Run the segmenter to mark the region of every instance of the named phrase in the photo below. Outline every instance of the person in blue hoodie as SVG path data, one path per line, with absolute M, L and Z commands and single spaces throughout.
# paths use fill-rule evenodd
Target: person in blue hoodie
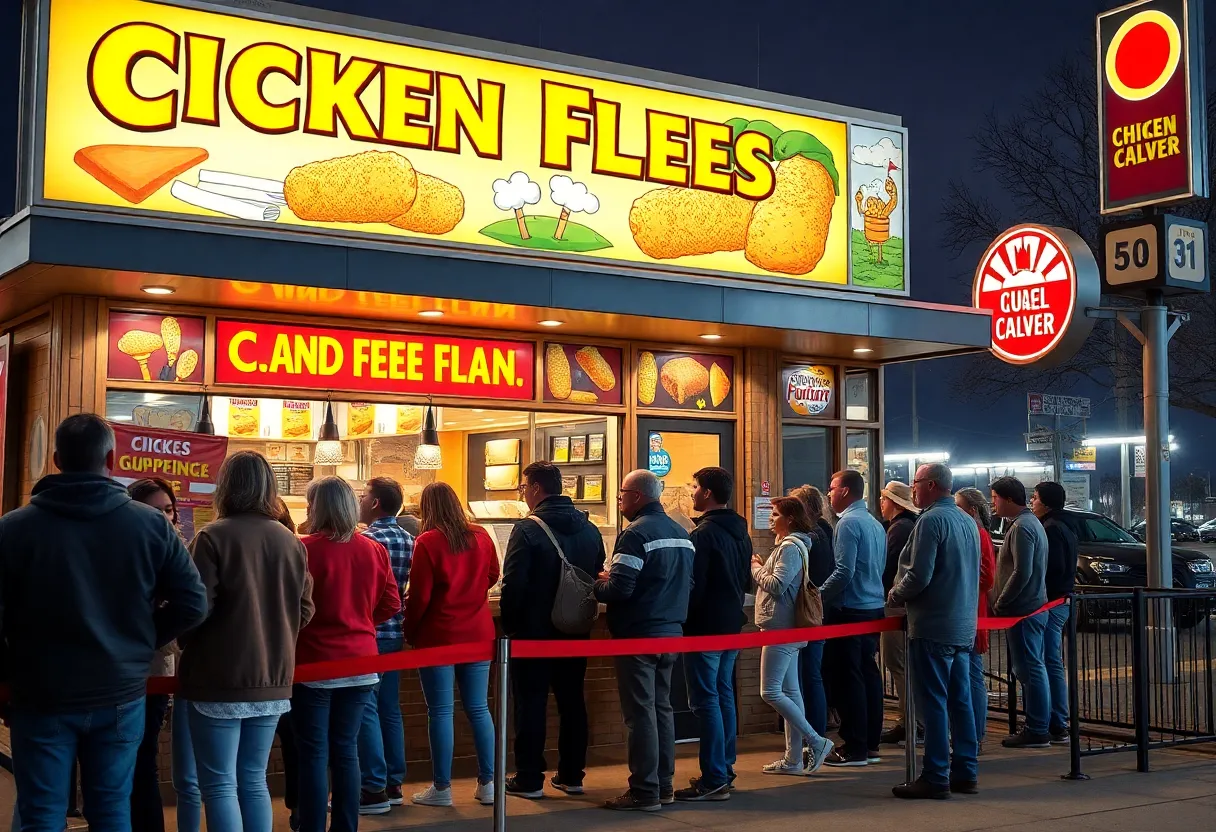
M 30 504 L 0 517 L 0 635 L 5 643 L 12 702 L 9 718 L 19 810 L 23 829 L 60 829 L 67 811 L 70 771 L 78 758 L 86 818 L 93 832 L 116 832 L 131 829 L 129 801 L 136 755 L 143 734 L 145 688 L 154 652 L 204 620 L 208 605 L 202 581 L 176 531 L 160 511 L 131 499 L 123 484 L 107 476 L 115 467 L 115 435 L 107 423 L 95 414 L 78 414 L 64 419 L 55 432 L 54 463 L 61 473 L 42 478 L 34 487 Z

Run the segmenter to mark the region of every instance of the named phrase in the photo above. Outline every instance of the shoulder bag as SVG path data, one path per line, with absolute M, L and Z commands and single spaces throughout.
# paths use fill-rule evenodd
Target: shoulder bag
M 534 515 L 527 516 L 539 525 L 554 546 L 561 562 L 558 586 L 551 612 L 551 622 L 558 631 L 568 635 L 585 635 L 590 632 L 599 615 L 599 605 L 594 596 L 594 578 L 569 562 L 551 529 L 542 519 Z
M 804 566 L 803 577 L 800 588 L 795 599 L 795 625 L 799 628 L 821 626 L 823 622 L 823 608 L 822 599 L 818 588 L 809 581 L 809 554 L 804 543 L 795 536 L 791 535 L 781 542 L 792 542 L 798 549 L 802 557 Z

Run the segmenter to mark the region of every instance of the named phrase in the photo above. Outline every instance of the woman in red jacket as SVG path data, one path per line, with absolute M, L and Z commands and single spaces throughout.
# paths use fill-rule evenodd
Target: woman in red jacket
M 313 586 L 314 616 L 298 636 L 297 661 L 301 664 L 378 655 L 374 626 L 400 611 L 399 591 L 385 548 L 379 543 L 356 533 L 358 511 L 355 493 L 343 479 L 331 476 L 311 483 L 306 492 L 311 533 L 303 539 Z M 326 832 L 327 765 L 332 774 L 332 832 L 356 832 L 361 803 L 384 804 L 385 795 L 361 795 L 357 747 L 358 735 L 368 698 L 379 677 L 375 673 L 294 685 L 291 712 L 298 754 L 299 776 L 299 816 L 301 832 Z
M 991 510 L 987 499 L 982 492 L 975 488 L 963 488 L 955 494 L 956 505 L 971 516 L 976 522 L 980 538 L 979 565 L 979 594 L 978 617 L 990 616 L 989 594 L 995 585 L 996 571 L 996 561 L 994 547 L 989 531 L 991 520 Z M 986 732 L 988 705 L 987 689 L 984 674 L 983 656 L 989 649 L 989 634 L 987 630 L 977 630 L 976 640 L 971 655 L 971 689 L 977 740 L 981 749 Z
M 484 528 L 471 524 L 454 490 L 444 482 L 425 486 L 420 498 L 421 532 L 415 542 L 403 624 L 405 638 L 415 649 L 493 640 L 495 633 L 487 595 L 499 579 L 499 564 L 494 544 Z M 428 711 L 428 728 L 434 784 L 412 797 L 416 805 L 451 806 L 451 765 L 453 753 L 454 684 L 459 686 L 463 707 L 473 729 L 479 772 L 475 799 L 487 806 L 494 803 L 494 728 L 487 702 L 490 661 L 422 668 L 419 672 Z

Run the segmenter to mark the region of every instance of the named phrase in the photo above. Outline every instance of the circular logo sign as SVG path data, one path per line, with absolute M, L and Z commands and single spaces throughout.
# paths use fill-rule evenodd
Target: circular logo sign
M 649 433 L 648 469 L 657 477 L 662 478 L 670 473 L 672 465 L 670 454 L 662 448 L 663 440 L 661 433 Z
M 988 249 L 978 265 L 973 286 L 973 306 L 992 312 L 991 349 L 996 356 L 1011 364 L 1027 364 L 1041 360 L 1058 347 L 1068 336 L 1077 348 L 1092 327 L 1092 321 L 1084 316 L 1084 307 L 1097 303 L 1098 287 L 1096 263 L 1083 240 L 1070 231 L 1023 224 L 1004 232 Z
M 1176 22 L 1162 11 L 1146 10 L 1130 16 L 1118 29 L 1111 40 L 1105 56 L 1104 69 L 1108 84 L 1113 92 L 1127 101 L 1140 101 L 1151 97 L 1162 90 L 1173 76 L 1179 65 L 1182 49 L 1182 37 Z
M 793 412 L 802 416 L 811 416 L 820 414 L 826 411 L 831 403 L 834 386 L 834 375 L 831 367 L 809 366 L 789 373 L 785 393 L 787 403 Z

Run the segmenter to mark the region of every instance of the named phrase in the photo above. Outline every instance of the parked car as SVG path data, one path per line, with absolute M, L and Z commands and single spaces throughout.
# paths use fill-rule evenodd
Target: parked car
M 1078 562 L 1076 580 L 1079 592 L 1115 591 L 1147 586 L 1147 547 L 1111 519 L 1096 513 L 1066 507 L 1062 512 L 1078 537 Z M 1210 556 L 1198 551 L 1185 549 L 1172 549 L 1173 563 L 1173 587 L 1183 589 L 1211 590 L 1216 587 L 1216 569 Z M 1192 627 L 1204 618 L 1210 609 L 1208 603 L 1177 606 L 1177 620 L 1181 626 Z M 1003 539 L 999 531 L 993 540 Z
M 1216 542 L 1216 517 L 1199 526 L 1197 530 L 1199 542 L 1207 543 L 1212 542 Z
M 1178 518 L 1171 518 L 1171 539 L 1175 541 L 1192 542 L 1197 542 L 1201 540 L 1197 527 L 1188 521 Z M 1144 541 L 1146 534 L 1146 521 L 1142 520 L 1131 527 L 1130 531 L 1137 540 Z

